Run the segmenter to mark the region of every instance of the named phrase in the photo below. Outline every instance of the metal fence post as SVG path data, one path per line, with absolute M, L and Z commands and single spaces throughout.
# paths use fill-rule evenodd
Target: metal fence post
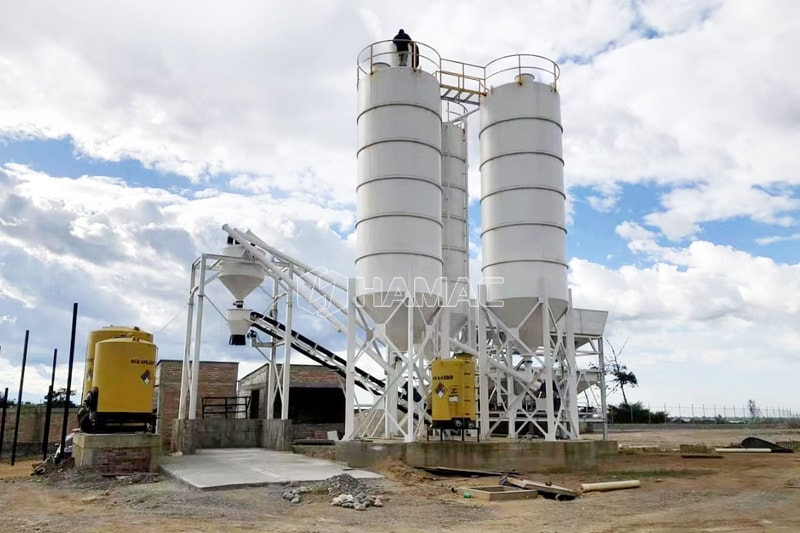
M 0 458 L 2 457 L 6 420 L 7 409 L 8 403 L 8 389 L 6 386 L 3 398 L 2 409 L 0 416 Z
M 53 360 L 51 374 L 51 383 L 49 387 L 48 398 L 46 408 L 42 444 L 42 460 L 46 461 L 49 442 L 51 415 L 52 415 L 52 407 L 54 391 L 54 383 L 57 358 L 57 349 L 54 349 Z M 69 395 L 66 400 L 69 401 Z
M 72 375 L 74 358 L 76 335 L 78 307 L 78 303 L 74 302 L 73 308 L 68 365 L 66 396 L 62 426 L 60 445 L 62 452 L 62 457 L 66 448 L 65 445 L 69 418 L 70 396 L 72 381 Z
M 25 334 L 23 354 L 20 381 L 20 385 L 18 393 L 17 409 L 16 414 L 15 424 L 10 463 L 12 466 L 15 464 L 17 443 L 22 405 L 22 399 L 24 379 L 27 356 L 29 340 L 29 330 L 26 330 Z

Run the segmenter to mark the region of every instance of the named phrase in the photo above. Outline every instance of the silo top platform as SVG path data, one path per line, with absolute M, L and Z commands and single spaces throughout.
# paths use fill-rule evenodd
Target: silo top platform
M 438 79 L 441 89 L 441 98 L 446 101 L 479 106 L 481 97 L 486 95 L 492 86 L 514 81 L 521 82 L 524 78 L 548 85 L 556 92 L 560 71 L 558 64 L 546 57 L 533 54 L 514 54 L 500 57 L 491 61 L 484 66 L 443 58 L 439 54 L 434 48 L 424 43 L 413 41 L 408 56 L 407 62 L 401 61 L 400 55 L 396 49 L 392 40 L 373 42 L 359 53 L 357 61 L 357 79 L 360 80 L 378 70 L 386 68 L 407 68 L 413 71 L 422 71 L 430 73 Z M 400 64 L 405 62 L 407 66 Z

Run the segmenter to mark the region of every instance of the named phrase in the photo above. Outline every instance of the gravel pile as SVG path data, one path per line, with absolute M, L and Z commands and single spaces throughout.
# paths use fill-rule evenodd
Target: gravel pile
M 377 507 L 383 507 L 383 503 L 380 496 L 369 495 L 363 492 L 354 495 L 352 494 L 341 494 L 333 498 L 331 504 L 333 506 L 339 506 L 343 508 L 350 508 L 362 511 L 372 506 Z
M 141 473 L 119 476 L 105 476 L 92 468 L 64 466 L 51 471 L 39 477 L 44 482 L 59 487 L 66 487 L 90 490 L 105 490 L 120 486 L 155 483 L 160 480 L 158 473 Z
M 301 503 L 301 494 L 311 492 L 311 488 L 304 486 L 300 486 L 287 491 L 282 492 L 282 498 L 294 504 L 298 504 Z
M 360 481 L 345 473 L 332 477 L 321 483 L 320 488 L 327 491 L 328 495 L 333 497 L 331 503 L 332 506 L 336 506 L 363 511 L 370 507 L 383 507 L 384 504 L 380 495 L 371 494 L 371 487 L 365 483 Z
M 344 473 L 329 478 L 321 483 L 320 486 L 325 490 L 329 496 L 338 496 L 342 494 L 356 494 L 369 491 L 367 485 L 354 478 L 348 474 Z
M 52 471 L 45 475 L 38 478 L 39 480 L 57 487 L 68 487 L 76 489 L 97 490 L 109 489 L 113 483 L 113 479 L 105 477 L 93 469 L 79 467 L 77 468 L 63 468 Z

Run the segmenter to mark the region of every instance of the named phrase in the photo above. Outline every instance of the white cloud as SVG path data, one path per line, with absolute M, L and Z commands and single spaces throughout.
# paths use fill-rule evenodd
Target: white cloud
M 628 248 L 633 252 L 651 252 L 659 247 L 655 242 L 656 235 L 638 224 L 626 221 L 619 224 L 615 230 L 617 234 L 628 242 Z
M 297 196 L 275 199 L 268 195 L 225 195 L 186 197 L 155 188 L 130 186 L 119 180 L 86 176 L 76 179 L 49 176 L 23 166 L 10 164 L 0 168 L 0 176 L 7 193 L 0 202 L 0 212 L 14 216 L 21 224 L 0 227 L 0 310 L 13 312 L 0 321 L 0 331 L 7 340 L 18 339 L 20 328 L 32 328 L 32 338 L 43 335 L 49 342 L 63 343 L 68 335 L 55 339 L 47 326 L 55 321 L 68 323 L 68 302 L 79 301 L 81 321 L 78 342 L 84 344 L 87 331 L 110 323 L 139 325 L 149 331 L 158 331 L 174 316 L 187 300 L 189 264 L 202 252 L 215 252 L 224 245 L 225 235 L 220 229 L 223 223 L 252 230 L 284 251 L 310 263 L 324 259 L 325 266 L 349 273 L 355 248 L 330 228 L 352 226 L 352 213 L 323 207 Z M 175 319 L 157 341 L 167 355 L 180 357 L 185 318 Z M 213 310 L 207 310 L 209 354 L 227 339 L 226 327 Z M 209 291 L 209 300 L 226 309 L 230 297 L 219 286 Z M 265 297 L 257 294 L 253 303 L 263 302 Z M 34 380 L 30 391 L 41 384 Z
M 796 233 L 786 236 L 773 236 L 760 238 L 756 239 L 756 242 L 761 245 L 767 245 L 780 242 L 792 241 L 796 240 L 800 240 L 800 233 Z
M 597 211 L 602 212 L 609 212 L 612 208 L 616 206 L 619 200 L 619 196 L 614 193 L 609 193 L 602 196 L 587 196 L 587 200 L 590 206 Z
M 717 8 L 722 2 L 718 0 L 707 1 L 689 0 L 671 0 L 667 2 L 660 0 L 638 0 L 637 7 L 643 23 L 661 34 L 674 33 L 684 31 L 691 27 L 699 24 L 712 10 Z
M 800 39 L 793 26 L 800 6 L 790 2 L 771 2 L 764 6 L 738 1 L 675 6 L 670 2 L 647 2 L 638 4 L 644 22 L 669 35 L 657 39 L 636 41 L 598 56 L 592 64 L 563 66 L 562 95 L 568 180 L 571 185 L 587 185 L 601 188 L 610 183 L 650 183 L 670 188 L 662 197 L 662 210 L 651 213 L 646 221 L 674 240 L 699 233 L 703 222 L 739 216 L 768 224 L 789 225 L 795 218 L 789 213 L 798 209 L 796 194 L 775 185 L 800 183 L 795 146 L 800 142 L 800 92 L 792 88 L 800 85 L 800 73 L 785 67 Z M 687 24 L 689 14 L 703 13 L 702 23 Z
M 70 176 L 0 161 L 0 328 L 5 344 L 21 343 L 19 329 L 35 323 L 35 359 L 66 340 L 71 302 L 81 301 L 80 335 L 111 321 L 159 329 L 185 304 L 189 262 L 199 253 L 220 249 L 223 222 L 254 231 L 268 242 L 301 259 L 345 273 L 352 271 L 355 173 L 355 54 L 374 39 L 390 39 L 399 26 L 446 57 L 481 64 L 505 54 L 530 51 L 560 59 L 566 183 L 571 187 L 591 187 L 595 192 L 569 202 L 583 201 L 605 213 L 624 212 L 624 185 L 659 186 L 660 205 L 643 205 L 616 226 L 637 261 L 615 269 L 587 259 L 571 261 L 576 304 L 612 310 L 608 330 L 616 337 L 632 336 L 627 351 L 645 366 L 670 375 L 664 363 L 738 366 L 752 357 L 788 368 L 799 343 L 794 326 L 797 314 L 798 267 L 704 240 L 703 229 L 708 222 L 738 219 L 774 227 L 797 228 L 800 128 L 800 72 L 790 67 L 800 36 L 795 30 L 800 8 L 796 2 L 621 0 L 585 0 L 493 3 L 484 1 L 396 3 L 300 1 L 279 8 L 256 1 L 224 6 L 210 2 L 150 2 L 21 3 L 0 22 L 0 139 L 70 139 L 78 156 L 113 161 L 128 159 L 187 178 L 186 184 L 132 186 L 128 176 Z M 470 120 L 470 196 L 480 197 L 477 140 L 479 115 Z M 161 333 L 161 348 L 172 358 L 182 354 L 182 317 Z M 474 281 L 480 273 L 479 230 L 471 227 L 470 270 Z M 208 334 L 217 340 L 225 335 L 223 321 L 208 311 Z M 212 340 L 207 353 L 231 358 L 245 357 Z M 762 245 L 796 239 L 792 229 L 787 237 L 759 238 Z M 217 288 L 208 297 L 225 307 L 228 296 Z M 653 390 L 669 391 L 668 383 L 651 379 Z M 640 39 L 649 30 L 660 34 L 656 39 Z M 659 243 L 660 236 L 674 241 L 668 248 Z
M 797 409 L 796 401 L 784 391 L 793 390 L 791 374 L 798 366 L 795 355 L 800 346 L 797 328 L 800 306 L 790 295 L 800 293 L 800 264 L 785 264 L 705 241 L 696 241 L 684 248 L 661 247 L 650 239 L 655 236 L 633 225 L 622 225 L 618 230 L 633 250 L 654 264 L 640 267 L 628 265 L 616 269 L 575 258 L 570 264 L 576 306 L 611 310 L 606 334 L 618 345 L 628 338 L 622 359 L 639 376 L 641 387 L 629 392 L 629 398 L 659 405 L 667 402 L 674 413 L 677 404 L 716 405 L 735 401 L 740 408 L 752 397 L 764 405 Z
M 695 188 L 677 188 L 664 195 L 661 201 L 664 211 L 651 213 L 644 217 L 645 222 L 652 226 L 657 227 L 670 239 L 679 239 L 699 232 L 701 223 L 711 221 L 720 221 L 738 218 L 749 218 L 755 221 L 782 227 L 795 225 L 797 221 L 794 217 L 782 214 L 796 212 L 800 207 L 800 198 L 792 198 L 790 193 L 772 194 L 758 187 L 715 184 L 714 186 L 702 185 Z

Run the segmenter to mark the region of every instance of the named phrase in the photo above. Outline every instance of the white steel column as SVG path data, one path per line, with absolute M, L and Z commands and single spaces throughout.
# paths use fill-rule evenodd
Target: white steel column
M 293 306 L 292 302 L 294 295 L 293 287 L 294 279 L 294 271 L 292 265 L 289 268 L 289 278 L 291 282 L 287 288 L 286 297 L 286 317 L 284 337 L 284 359 L 282 367 L 282 376 L 283 380 L 281 404 L 282 410 L 281 419 L 285 420 L 289 420 L 289 400 L 292 346 L 292 314 Z
M 445 301 L 442 311 L 439 331 L 440 333 L 440 339 L 439 356 L 442 358 L 450 358 L 450 309 L 449 302 Z
M 475 311 L 477 315 L 475 322 L 478 328 L 479 377 L 479 415 L 480 437 L 483 440 L 488 440 L 491 434 L 490 421 L 489 396 L 489 368 L 487 348 L 486 323 L 483 306 L 486 302 L 486 285 L 479 283 L 478 288 L 479 296 Z M 473 338 L 474 333 L 471 329 L 469 338 Z
M 477 325 L 477 316 L 476 311 L 480 313 L 480 307 L 478 304 L 478 300 L 474 299 L 470 299 L 466 334 L 463 340 L 466 345 L 472 348 L 476 348 L 476 341 L 475 332 Z
M 266 419 L 274 419 L 274 403 L 276 392 L 277 366 L 276 368 L 277 350 L 276 339 L 273 338 L 270 344 L 270 359 L 267 371 L 267 396 L 265 404 Z M 278 295 L 278 281 L 273 278 L 272 302 L 269 314 L 274 320 L 278 319 L 277 301 Z
M 579 418 L 577 396 L 577 380 L 578 374 L 576 360 L 574 326 L 572 300 L 572 289 L 568 289 L 568 306 L 565 317 L 566 323 L 566 344 L 565 348 L 567 364 L 569 370 L 566 395 L 571 438 L 578 439 L 580 434 L 579 423 Z
M 407 375 L 407 429 L 405 437 L 405 442 L 412 442 L 415 440 L 414 419 L 415 415 L 414 388 L 413 382 L 414 376 L 414 364 L 416 351 L 414 345 L 414 314 L 415 304 L 413 294 L 409 292 L 407 294 L 407 308 L 408 346 L 406 363 Z
M 193 360 L 191 370 L 191 386 L 189 408 L 189 420 L 197 419 L 197 399 L 199 387 L 200 375 L 199 364 L 201 343 L 203 311 L 203 306 L 205 297 L 206 267 L 206 254 L 202 254 L 200 261 L 200 266 L 199 285 L 197 297 L 198 301 L 197 306 L 197 314 L 195 335 Z
M 555 385 L 553 381 L 553 364 L 554 356 L 551 338 L 550 313 L 549 299 L 546 294 L 540 298 L 542 322 L 542 345 L 544 350 L 546 389 L 546 409 L 547 427 L 546 440 L 551 441 L 556 440 L 556 420 L 554 410 L 554 399 Z
M 398 363 L 400 360 L 399 354 L 390 348 L 387 352 L 388 363 L 392 366 L 386 373 L 386 390 L 384 394 L 384 434 L 387 438 L 397 433 L 397 429 L 392 422 L 396 419 L 398 399 L 398 387 L 397 383 L 398 369 Z
M 349 278 L 347 295 L 348 299 L 347 316 L 347 350 L 345 394 L 345 427 L 344 436 L 345 440 L 349 440 L 354 437 L 355 425 L 355 405 L 356 401 L 355 392 L 355 362 L 356 340 L 355 336 L 356 320 L 356 309 L 355 305 L 356 291 L 356 280 L 353 278 Z
M 187 321 L 182 369 L 178 419 L 183 421 L 186 417 L 186 411 L 187 395 L 189 388 L 189 369 L 192 339 L 192 329 L 194 305 L 194 288 L 196 273 L 196 267 L 193 263 L 190 278 L 190 286 L 189 297 L 187 307 Z
M 507 418 L 508 422 L 508 426 L 507 435 L 509 439 L 517 439 L 517 430 L 516 426 L 518 406 L 517 408 L 516 385 L 516 380 L 514 374 L 510 373 L 506 377 Z M 506 336 L 506 340 L 503 344 L 503 351 L 505 355 L 505 362 L 508 368 L 514 369 L 513 358 L 510 339 Z
M 603 420 L 603 441 L 608 440 L 608 416 L 607 399 L 605 377 L 606 373 L 605 369 L 604 352 L 603 339 L 601 336 L 598 340 L 598 361 L 600 376 L 600 386 L 601 408 Z

